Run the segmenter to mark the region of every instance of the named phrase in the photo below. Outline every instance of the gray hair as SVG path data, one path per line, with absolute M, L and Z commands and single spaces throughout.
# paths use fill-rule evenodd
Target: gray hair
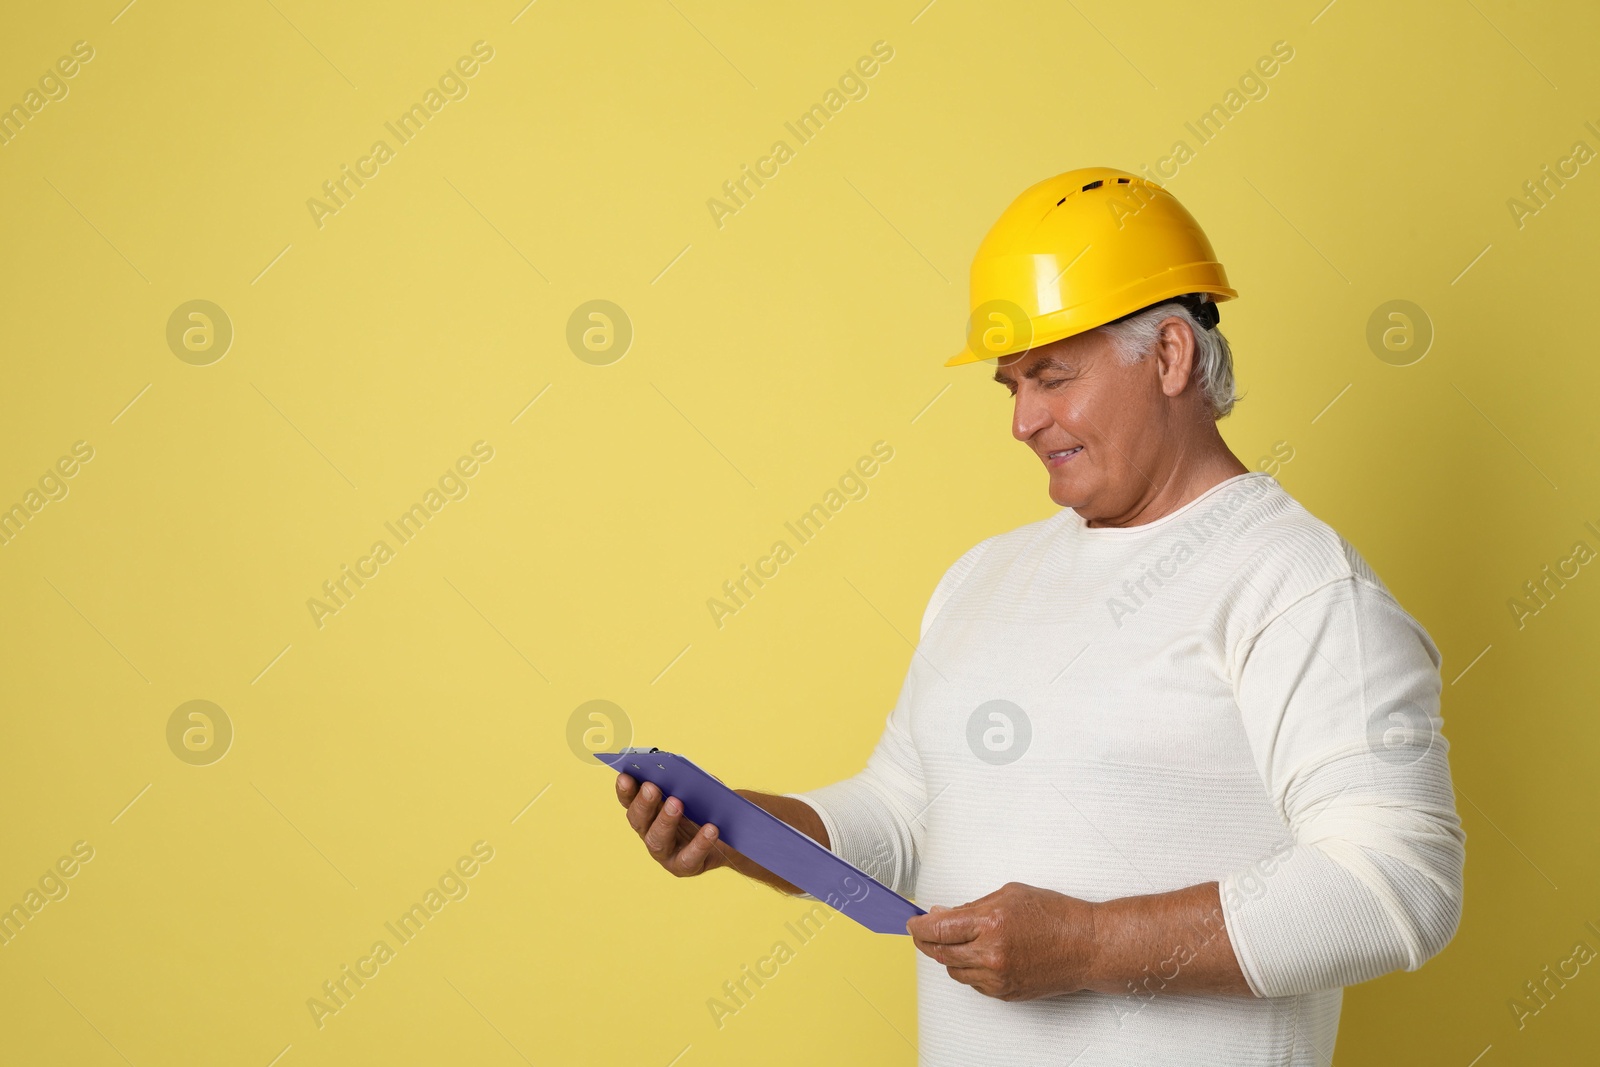
M 1159 325 L 1167 317 L 1179 317 L 1188 323 L 1195 338 L 1194 375 L 1215 419 L 1226 418 L 1239 398 L 1236 394 L 1230 344 L 1218 328 L 1206 329 L 1182 303 L 1164 302 L 1142 310 L 1124 319 L 1098 327 L 1114 344 L 1124 365 L 1136 363 L 1152 352 L 1159 338 Z

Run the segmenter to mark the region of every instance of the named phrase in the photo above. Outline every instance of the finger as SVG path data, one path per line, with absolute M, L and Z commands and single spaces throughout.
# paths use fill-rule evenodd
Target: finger
M 930 943 L 929 947 L 933 950 L 933 958 L 947 967 L 985 969 L 983 958 L 986 950 L 984 943 L 978 940 L 958 944 Z
M 624 807 L 629 807 L 637 793 L 637 783 L 631 776 L 624 773 L 618 775 L 616 782 L 616 788 L 619 800 Z
M 709 823 L 700 827 L 691 840 L 682 847 L 670 863 L 669 868 L 676 873 L 687 875 L 697 874 L 702 871 L 718 837 L 717 827 Z
M 958 944 L 974 940 L 979 932 L 976 913 L 968 911 L 964 908 L 941 908 L 936 912 L 931 911 L 926 915 L 913 917 L 908 923 L 908 931 L 915 936 L 931 942 L 946 944 Z
M 913 936 L 913 945 L 921 952 L 942 965 L 949 966 L 982 967 L 983 942 L 977 941 L 955 944 L 948 944 L 936 941 L 931 941 Z
M 662 805 L 659 813 L 645 835 L 644 840 L 651 855 L 663 860 L 668 859 L 675 850 L 678 823 L 682 814 L 682 804 L 676 797 L 669 797 Z
M 647 781 L 640 788 L 637 795 L 629 806 L 627 815 L 629 823 L 641 837 L 649 830 L 657 816 L 661 803 L 661 797 L 659 789 Z
M 915 935 L 923 933 L 931 916 L 936 916 L 940 913 L 951 910 L 946 905 L 931 904 L 924 913 L 913 916 L 907 921 L 907 932 Z

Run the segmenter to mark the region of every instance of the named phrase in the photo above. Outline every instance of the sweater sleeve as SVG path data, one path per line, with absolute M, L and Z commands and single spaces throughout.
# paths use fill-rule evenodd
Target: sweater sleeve
M 1424 629 L 1382 587 L 1354 574 L 1331 582 L 1291 603 L 1235 649 L 1231 657 L 1235 694 L 1258 772 L 1291 837 L 1284 848 L 1226 875 L 1220 886 L 1225 924 L 1242 970 L 1256 996 L 1277 997 L 1360 983 L 1398 969 L 1414 970 L 1443 949 L 1457 930 L 1462 908 L 1465 835 L 1457 815 L 1440 712 L 1440 653 Z
M 950 567 L 935 588 L 923 615 L 917 648 L 896 703 L 885 720 L 884 729 L 864 768 L 852 777 L 808 791 L 781 794 L 807 802 L 816 811 L 828 835 L 830 850 L 902 896 L 914 896 L 919 848 L 926 827 L 922 817 L 929 802 L 920 760 L 910 731 L 919 658 L 924 655 L 920 643 L 952 592 L 971 573 L 988 540 L 969 550 Z M 801 894 L 802 899 L 817 900 L 812 894 Z

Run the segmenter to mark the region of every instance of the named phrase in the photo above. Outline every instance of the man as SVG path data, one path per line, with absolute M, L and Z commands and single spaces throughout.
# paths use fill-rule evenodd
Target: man
M 1063 174 L 1026 190 L 991 229 L 973 264 L 969 347 L 946 365 L 988 361 L 1014 400 L 1012 431 L 1046 466 L 1055 516 L 986 539 L 957 559 L 934 589 L 901 693 L 862 772 L 808 793 L 743 794 L 894 889 L 932 907 L 906 924 L 918 955 L 920 1059 L 927 1064 L 1329 1064 L 1345 986 L 1425 963 L 1452 939 L 1461 915 L 1464 850 L 1440 719 L 1440 652 L 1350 544 L 1229 450 L 1215 427 L 1235 403 L 1231 357 L 1214 302 L 1236 296 L 1199 225 L 1165 189 L 1127 172 L 1100 167 Z M 620 775 L 617 793 L 653 858 L 679 877 L 726 865 L 792 894 L 799 889 L 715 842 L 715 829 L 681 821 L 681 804 Z

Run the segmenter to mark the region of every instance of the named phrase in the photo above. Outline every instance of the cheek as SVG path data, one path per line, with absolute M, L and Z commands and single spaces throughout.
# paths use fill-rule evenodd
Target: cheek
M 1087 443 L 1099 437 L 1096 427 L 1102 425 L 1093 396 L 1083 391 L 1070 390 L 1050 399 L 1048 409 L 1055 422 L 1074 440 Z
M 1144 413 L 1131 407 L 1129 390 L 1116 387 L 1115 383 L 1098 382 L 1075 391 L 1061 403 L 1059 414 L 1064 426 L 1085 441 L 1113 442 L 1125 448 L 1125 439 L 1138 433 L 1133 428 L 1144 425 Z

